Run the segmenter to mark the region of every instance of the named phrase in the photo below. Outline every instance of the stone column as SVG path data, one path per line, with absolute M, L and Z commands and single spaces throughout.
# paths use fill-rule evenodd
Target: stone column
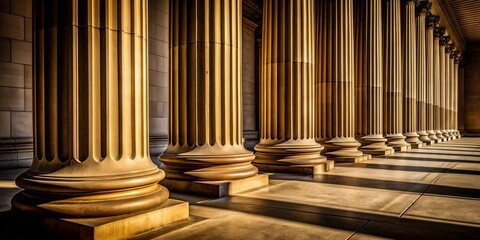
M 427 101 L 426 94 L 427 90 L 426 87 L 427 83 L 426 54 L 426 21 L 425 21 L 427 13 L 431 7 L 431 3 L 428 1 L 420 1 L 417 7 L 416 28 L 416 33 L 417 59 L 417 105 L 418 127 L 417 132 L 419 136 L 419 140 L 427 144 L 432 144 L 432 140 L 428 136 L 426 122 L 427 120 L 426 116 L 427 108 L 426 99 Z
M 450 92 L 451 77 L 450 70 L 451 72 L 450 59 L 450 54 L 452 50 L 452 44 L 448 42 L 445 46 L 444 66 L 445 72 L 444 74 L 445 88 L 443 97 L 445 98 L 445 136 L 450 140 L 452 140 L 453 136 L 451 133 L 451 128 L 450 130 L 451 124 L 451 90 Z
M 406 136 L 403 136 L 402 122 L 403 116 L 402 107 L 403 103 L 402 94 L 402 66 L 401 43 L 401 0 L 390 0 L 383 1 L 384 5 L 383 11 L 384 21 L 383 28 L 384 50 L 383 59 L 384 63 L 383 74 L 383 82 L 384 98 L 383 111 L 384 109 L 383 119 L 384 133 L 387 140 L 387 145 L 395 149 L 395 151 L 406 151 L 412 147 L 405 140 Z
M 393 148 L 386 145 L 387 139 L 383 137 L 383 78 L 382 73 L 383 69 L 382 48 L 382 0 L 366 0 L 364 1 L 355 1 L 355 32 L 356 38 L 355 45 L 355 82 L 357 106 L 356 111 L 356 135 L 362 145 L 360 149 L 363 153 L 375 155 L 387 155 L 394 152 Z
M 454 66 L 454 102 L 455 100 L 454 107 L 454 124 L 455 136 L 456 134 L 457 138 L 461 138 L 461 135 L 459 130 L 458 129 L 458 82 L 458 74 L 459 64 L 461 60 L 462 56 L 460 52 L 457 52 L 455 57 Z
M 442 59 L 442 53 L 444 48 L 440 44 L 442 40 L 441 39 L 445 33 L 446 27 L 435 27 L 434 32 L 434 71 L 435 91 L 434 98 L 435 106 L 434 110 L 435 120 L 435 130 L 436 136 L 439 140 L 439 142 L 447 140 L 443 135 L 442 129 L 443 125 L 443 121 L 442 114 L 443 113 L 442 104 L 443 99 L 442 98 L 442 74 L 443 68 L 441 67 Z
M 439 86 L 436 82 L 436 75 L 435 71 L 438 66 L 435 61 L 435 55 L 436 47 L 438 47 L 438 39 L 434 39 L 434 30 L 439 20 L 439 16 L 433 15 L 428 15 L 426 21 L 427 30 L 426 31 L 426 69 L 426 106 L 426 126 L 427 132 L 429 139 L 435 142 L 439 140 L 436 135 L 435 129 L 436 111 L 436 106 L 435 98 L 438 92 L 434 90 Z
M 342 161 L 355 162 L 368 159 L 371 155 L 365 155 L 357 148 L 361 145 L 355 138 L 354 85 L 354 52 L 353 46 L 354 42 L 353 27 L 353 0 L 339 0 L 337 1 L 321 1 L 317 6 L 316 56 L 317 62 L 316 68 L 317 80 L 316 84 L 317 114 L 317 131 L 316 136 L 318 142 L 325 146 L 325 155 L 329 158 L 335 159 L 335 161 Z
M 294 0 L 290 1 L 284 0 L 265 0 L 263 7 L 263 40 L 262 44 L 263 72 L 261 81 L 262 111 L 261 121 L 262 127 L 260 143 L 255 146 L 256 154 L 255 165 L 260 169 L 270 171 L 316 173 L 327 170 L 325 157 L 319 154 L 324 148 L 315 141 L 315 126 L 314 103 L 315 96 L 314 85 L 314 65 L 315 61 L 314 46 L 314 0 Z
M 449 121 L 449 128 L 448 128 L 453 139 L 456 139 L 454 123 L 454 118 L 455 112 L 454 108 L 455 100 L 455 76 L 454 61 L 456 54 L 455 44 L 452 43 L 451 46 L 452 49 L 450 55 L 449 64 L 450 74 L 448 92 L 449 90 L 449 104 L 450 108 Z
M 246 150 L 242 142 L 242 79 L 241 62 L 242 20 L 241 1 L 192 1 L 183 0 L 170 2 L 170 89 L 169 144 L 166 150 L 159 158 L 166 173 L 166 179 L 161 183 L 170 188 L 179 191 L 191 191 L 214 196 L 221 196 L 227 194 L 221 192 L 219 187 L 209 187 L 212 181 L 230 182 L 228 194 L 233 194 L 235 180 L 253 179 L 259 170 L 250 163 L 255 157 L 252 152 Z M 266 185 L 263 178 L 261 185 Z
M 34 47 L 34 156 L 31 168 L 17 178 L 16 184 L 25 190 L 16 195 L 12 201 L 13 209 L 28 213 L 40 214 L 50 219 L 45 227 L 54 234 L 69 238 L 77 236 L 79 229 L 83 229 L 82 236 L 88 238 L 102 238 L 114 236 L 124 238 L 160 227 L 171 222 L 188 218 L 188 204 L 168 199 L 169 191 L 158 183 L 166 174 L 151 162 L 149 151 L 148 110 L 148 66 L 147 5 L 146 0 L 136 1 L 124 1 L 120 4 L 96 1 L 91 2 L 63 1 L 34 1 L 33 43 Z M 163 219 L 155 222 L 148 222 L 149 218 Z M 101 232 L 95 228 L 101 224 Z M 62 219 L 66 216 L 70 217 L 68 221 Z
M 419 136 L 417 133 L 418 118 L 417 109 L 417 66 L 416 27 L 415 23 L 416 7 L 416 1 L 412 0 L 406 0 L 404 5 L 403 34 L 403 52 L 404 56 L 403 61 L 404 91 L 403 95 L 404 97 L 403 113 L 404 119 L 404 134 L 406 137 L 406 141 L 414 148 L 424 147 L 423 142 L 419 140 Z
M 442 136 L 444 137 L 444 141 L 449 141 L 446 129 L 446 65 L 446 61 L 445 52 L 446 46 L 450 40 L 450 36 L 442 36 L 440 39 L 440 52 L 439 57 L 440 65 L 439 63 L 440 69 L 440 82 L 441 80 L 440 87 L 440 121 Z

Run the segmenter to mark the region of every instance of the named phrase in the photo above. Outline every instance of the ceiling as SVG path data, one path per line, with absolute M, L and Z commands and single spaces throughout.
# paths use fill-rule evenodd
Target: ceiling
M 447 0 L 448 4 L 452 11 L 459 26 L 463 36 L 469 46 L 476 45 L 480 45 L 480 0 Z

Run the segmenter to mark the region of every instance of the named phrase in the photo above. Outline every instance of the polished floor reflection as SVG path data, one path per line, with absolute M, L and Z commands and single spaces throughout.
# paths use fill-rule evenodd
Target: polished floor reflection
M 461 139 L 382 157 L 376 157 L 368 161 L 352 164 L 337 164 L 334 170 L 324 174 L 313 176 L 272 173 L 270 186 L 229 197 L 218 199 L 212 199 L 184 194 L 172 193 L 171 197 L 191 202 L 190 213 L 191 219 L 138 237 L 138 239 L 381 239 L 387 238 L 404 239 L 480 239 L 480 138 L 463 138 Z M 9 199 L 19 190 L 13 185 L 13 178 L 25 169 L 20 170 L 4 170 L 0 172 L 1 199 L 0 206 L 2 220 L 8 222 Z M 17 237 L 24 233 L 17 232 Z

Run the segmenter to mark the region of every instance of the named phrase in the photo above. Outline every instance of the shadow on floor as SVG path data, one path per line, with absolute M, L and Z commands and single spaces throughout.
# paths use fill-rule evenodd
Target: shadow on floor
M 337 165 L 342 167 L 361 168 L 376 169 L 389 170 L 410 171 L 421 172 L 442 173 L 449 172 L 447 173 L 465 174 L 476 175 L 480 175 L 480 171 L 470 170 L 455 169 L 435 167 L 412 166 L 400 165 L 378 164 L 373 162 L 371 163 L 352 163 Z

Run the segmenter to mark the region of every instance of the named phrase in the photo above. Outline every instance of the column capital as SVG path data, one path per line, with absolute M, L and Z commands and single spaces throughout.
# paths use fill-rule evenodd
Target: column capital
M 412 4 L 410 3 L 417 5 L 419 1 L 417 0 L 404 0 L 403 2 L 406 4 Z
M 458 51 L 454 46 L 453 49 L 451 51 L 450 55 L 450 59 L 455 59 Z
M 427 0 L 428 1 L 418 1 L 416 9 L 416 12 L 417 16 L 424 15 L 426 15 L 430 10 L 432 6 L 432 4 L 431 2 Z
M 428 15 L 426 21 L 426 26 L 428 30 L 435 30 L 437 27 L 438 23 L 440 19 L 441 18 L 437 15 Z
M 446 27 L 435 27 L 434 32 L 434 34 L 436 38 L 440 38 L 444 36 L 445 35 Z
M 453 43 L 448 43 L 446 44 L 445 45 L 445 53 L 450 54 L 455 47 L 455 44 Z
M 460 51 L 457 50 L 455 56 L 454 64 L 455 62 L 455 64 L 459 64 L 460 62 L 463 58 L 463 56 Z
M 443 35 L 445 36 L 441 36 L 440 39 L 440 45 L 442 46 L 446 46 L 449 42 L 451 37 L 447 35 Z

